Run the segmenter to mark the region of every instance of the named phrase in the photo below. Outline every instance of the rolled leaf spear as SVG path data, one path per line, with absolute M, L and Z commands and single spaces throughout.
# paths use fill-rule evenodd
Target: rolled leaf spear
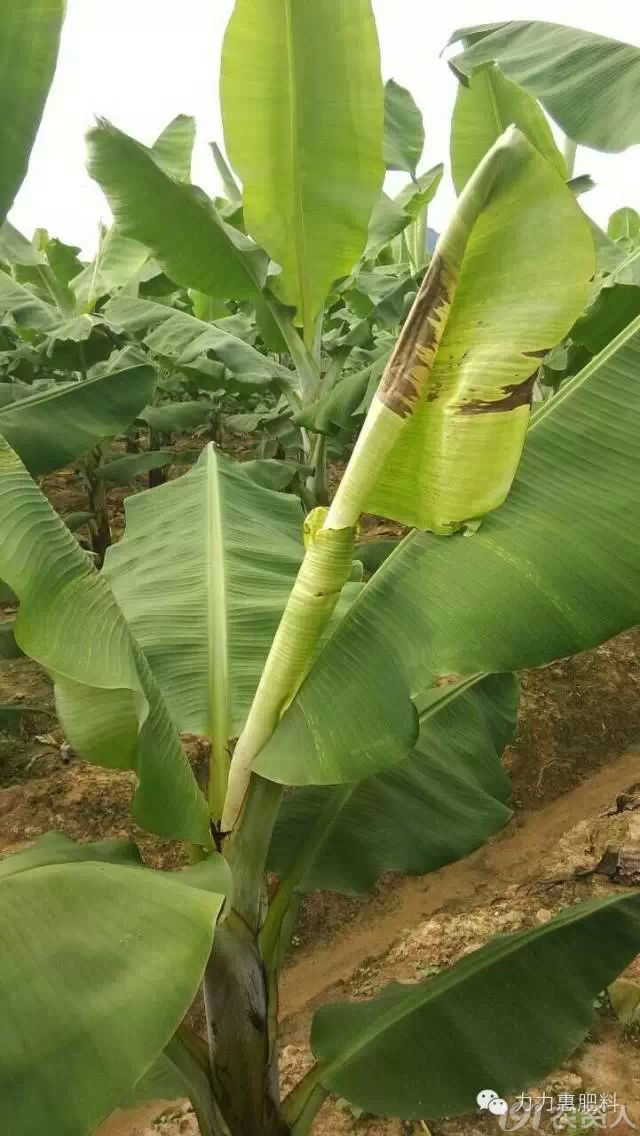
M 243 732 L 239 738 L 231 762 L 221 828 L 225 833 L 233 831 L 243 806 L 254 761 L 305 678 L 319 640 L 333 612 L 342 589 L 350 575 L 357 523 L 387 458 L 412 416 L 427 385 L 450 311 L 469 236 L 498 179 L 529 156 L 530 147 L 523 135 L 512 126 L 494 144 L 465 186 L 451 220 L 437 243 L 432 259 L 381 380 L 330 510 L 314 510 L 305 523 L 306 553 L 273 642 Z

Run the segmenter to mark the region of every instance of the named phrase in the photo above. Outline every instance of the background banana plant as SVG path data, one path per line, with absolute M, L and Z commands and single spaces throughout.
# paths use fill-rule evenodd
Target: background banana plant
M 219 148 L 213 150 L 228 196 L 213 202 L 188 181 L 194 124 L 179 117 L 150 149 L 102 122 L 89 135 L 89 167 L 110 198 L 115 222 L 89 268 L 47 238 L 28 243 L 7 226 L 2 230 L 4 309 L 15 344 L 26 327 L 37 350 L 60 326 L 62 296 L 75 296 L 71 321 L 114 340 L 102 372 L 46 387 L 0 407 L 0 575 L 19 600 L 15 641 L 51 675 L 65 736 L 87 761 L 136 773 L 132 813 L 138 825 L 185 844 L 192 865 L 174 873 L 151 870 L 129 842 L 78 845 L 52 834 L 0 863 L 0 986 L 7 1008 L 0 1022 L 0 1085 L 14 1136 L 86 1136 L 118 1105 L 156 1095 L 188 1095 L 204 1136 L 304 1136 L 330 1091 L 381 1115 L 426 1119 L 470 1110 L 481 1083 L 507 1094 L 537 1080 L 571 1052 L 589 1029 L 593 1000 L 640 949 L 640 894 L 626 892 L 572 908 L 534 930 L 497 939 L 444 973 L 363 1002 L 320 1007 L 311 1026 L 312 1069 L 281 1103 L 277 1080 L 277 986 L 301 898 L 316 887 L 365 894 L 385 870 L 426 873 L 473 850 L 509 821 L 509 785 L 500 760 L 518 717 L 516 672 L 589 647 L 638 622 L 640 323 L 633 272 L 639 229 L 629 209 L 600 234 L 587 220 L 535 96 L 520 49 L 537 42 L 552 77 L 566 29 L 509 24 L 467 32 L 452 134 L 452 168 L 460 199 L 438 243 L 430 242 L 425 213 L 442 171 L 417 172 L 424 141 L 421 118 L 407 91 L 381 81 L 374 19 L 369 2 L 324 4 L 313 16 L 300 0 L 237 0 L 223 48 L 222 95 L 229 168 Z M 160 434 L 202 423 L 184 376 L 200 391 L 271 392 L 252 413 L 283 417 L 310 474 L 299 493 L 286 493 L 292 462 L 235 461 L 208 441 L 192 471 L 128 500 L 126 533 L 98 571 L 33 479 L 140 419 Z M 555 114 L 575 140 L 602 140 L 602 105 L 584 95 L 581 37 Z M 370 508 L 414 529 L 376 557 L 358 542 L 358 518 Z M 343 440 L 365 421 L 331 504 L 304 510 L 324 496 L 327 439 Z M 180 741 L 187 730 L 210 740 L 209 785 L 199 786 Z M 21 130 L 7 202 L 16 191 L 47 85 Z M 207 1015 L 208 1044 L 182 1022 L 201 982 Z M 412 179 L 395 201 L 381 194 L 384 165 Z M 12 23 L 13 40 L 28 57 L 30 28 Z M 45 39 L 50 80 L 59 21 Z M 45 422 L 58 413 L 68 428 L 52 439 Z M 554 354 L 574 354 L 553 384 Z M 267 903 L 266 872 L 279 878 Z M 633 137 L 620 127 L 611 149 Z

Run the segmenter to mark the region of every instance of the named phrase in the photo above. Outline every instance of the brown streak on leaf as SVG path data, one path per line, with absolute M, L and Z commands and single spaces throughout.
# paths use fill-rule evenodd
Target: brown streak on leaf
M 465 403 L 460 403 L 457 409 L 460 415 L 508 412 L 522 406 L 531 406 L 533 387 L 537 373 L 537 371 L 521 383 L 509 385 L 503 388 L 504 396 L 495 400 L 475 400 Z
M 452 673 L 450 674 L 442 675 L 435 679 L 433 686 L 438 688 L 447 685 L 457 683 L 463 680 L 465 676 L 459 673 Z
M 430 375 L 452 301 L 455 284 L 455 278 L 440 255 L 436 252 L 433 257 L 379 385 L 377 395 L 388 408 L 401 417 L 406 417 L 412 414 L 422 390 Z

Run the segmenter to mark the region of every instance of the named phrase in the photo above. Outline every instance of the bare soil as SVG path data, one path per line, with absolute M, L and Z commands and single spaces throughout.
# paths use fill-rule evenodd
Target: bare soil
M 468 858 L 423 878 L 383 877 L 370 899 L 357 901 L 322 892 L 310 899 L 303 910 L 282 989 L 282 1080 L 286 1090 L 310 1063 L 306 1042 L 312 1010 L 324 1001 L 370 996 L 391 980 L 413 981 L 456 960 L 499 931 L 517 930 L 548 919 L 562 906 L 621 887 L 599 874 L 563 880 L 580 864 L 588 866 L 606 835 L 601 815 L 640 775 L 640 632 L 634 629 L 593 650 L 522 675 L 523 691 L 518 732 L 504 759 L 513 781 L 515 817 L 503 832 Z M 30 707 L 13 732 L 0 732 L 0 851 L 12 852 L 48 830 L 63 830 L 79 840 L 130 834 L 139 842 L 148 864 L 172 869 L 181 861 L 175 846 L 132 827 L 127 809 L 133 788 L 132 775 L 94 768 L 66 752 L 54 712 L 50 681 L 32 661 L 22 658 L 0 662 L 0 703 L 19 702 Z M 610 1013 L 600 1013 L 584 1046 L 539 1090 L 616 1092 L 640 1130 L 640 1049 Z M 135 1113 L 115 1113 L 99 1136 L 197 1136 L 197 1125 L 187 1105 L 157 1102 Z M 320 1136 L 356 1134 L 367 1136 L 405 1136 L 426 1131 L 421 1126 L 355 1115 L 343 1101 L 326 1104 L 314 1130 Z M 81 490 L 67 470 L 47 480 L 44 487 L 62 514 L 84 508 Z M 432 1136 L 473 1136 L 499 1130 L 495 1118 L 478 1116 L 429 1123 Z M 203 770 L 207 755 L 201 739 L 188 737 L 187 750 L 197 773 Z M 121 531 L 125 491 L 110 493 L 114 531 Z M 629 973 L 640 979 L 638 960 Z M 634 1131 L 619 1123 L 616 1132 Z M 6 605 L 0 617 L 12 614 Z M 377 530 L 372 518 L 367 531 Z

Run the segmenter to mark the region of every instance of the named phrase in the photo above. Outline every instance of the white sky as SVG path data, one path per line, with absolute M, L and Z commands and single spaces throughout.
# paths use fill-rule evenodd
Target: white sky
M 178 112 L 195 115 L 199 127 L 193 179 L 212 192 L 220 189 L 206 142 L 222 138 L 217 88 L 221 41 L 234 0 L 88 0 L 70 0 L 57 72 L 25 182 L 10 216 L 14 224 L 29 236 L 37 225 L 47 228 L 51 235 L 81 246 L 87 255 L 94 250 L 98 220 L 109 216 L 101 192 L 84 169 L 84 134 L 96 115 L 104 116 L 133 136 L 148 144 Z M 449 124 L 457 82 L 439 53 L 453 30 L 469 24 L 510 19 L 540 19 L 573 25 L 640 45 L 640 6 L 632 0 L 486 0 L 450 0 L 443 4 L 421 0 L 373 0 L 381 45 L 384 78 L 392 77 L 410 89 L 424 113 L 427 140 L 421 170 L 443 160 L 447 164 Z M 628 204 L 640 209 L 640 146 L 617 156 L 579 149 L 575 173 L 592 173 L 598 187 L 583 198 L 583 204 L 601 225 L 615 208 Z M 430 212 L 430 224 L 439 230 L 453 202 L 451 183 L 442 186 Z M 390 188 L 403 183 L 402 175 L 394 174 Z

